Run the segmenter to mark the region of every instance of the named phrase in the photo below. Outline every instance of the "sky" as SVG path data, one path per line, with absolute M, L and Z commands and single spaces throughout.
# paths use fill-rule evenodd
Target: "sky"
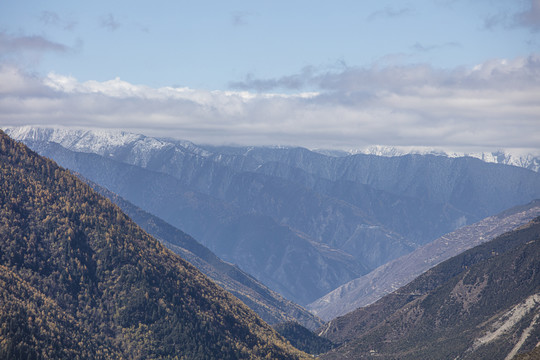
M 0 127 L 26 125 L 113 129 L 183 139 L 203 144 L 304 146 L 308 148 L 354 150 L 373 145 L 433 148 L 450 151 L 472 152 L 505 150 L 540 155 L 540 0 L 320 1 L 167 1 L 101 1 L 85 2 L 61 0 L 42 1 L 0 0 Z

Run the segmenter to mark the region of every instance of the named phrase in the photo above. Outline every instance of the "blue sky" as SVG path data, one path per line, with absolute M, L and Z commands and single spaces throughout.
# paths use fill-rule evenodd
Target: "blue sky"
M 0 125 L 52 125 L 122 129 L 156 135 L 167 135 L 199 142 L 260 145 L 274 144 L 351 149 L 370 145 L 423 146 L 465 151 L 508 149 L 527 149 L 537 153 L 540 147 L 540 0 L 328 1 L 310 1 L 112 1 L 104 2 L 0 0 Z

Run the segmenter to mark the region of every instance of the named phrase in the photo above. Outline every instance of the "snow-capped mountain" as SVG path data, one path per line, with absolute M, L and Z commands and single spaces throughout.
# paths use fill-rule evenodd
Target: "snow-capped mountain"
M 127 132 L 110 130 L 88 130 L 65 128 L 47 128 L 27 126 L 7 127 L 3 128 L 11 137 L 17 140 L 47 141 L 57 143 L 66 148 L 73 151 L 98 154 L 104 156 L 112 156 L 119 149 L 128 146 L 132 148 L 131 152 L 137 155 L 139 161 L 130 161 L 146 167 L 152 153 L 165 151 L 186 151 L 199 156 L 208 157 L 214 153 L 208 147 L 204 148 L 186 140 L 180 140 L 165 138 L 156 138 Z M 374 145 L 365 148 L 346 151 L 322 149 L 313 149 L 314 152 L 327 156 L 338 157 L 357 154 L 363 154 L 387 157 L 401 156 L 410 154 L 443 156 L 451 158 L 472 157 L 490 163 L 509 165 L 525 168 L 540 173 L 540 156 L 528 153 L 500 150 L 492 152 L 451 152 L 429 147 L 415 147 Z
M 10 137 L 22 141 L 35 141 L 56 143 L 69 150 L 79 152 L 96 154 L 108 157 L 117 157 L 122 155 L 118 153 L 127 153 L 126 149 L 129 149 L 130 159 L 123 159 L 135 165 L 146 166 L 153 156 L 159 153 L 170 151 L 181 153 L 191 153 L 202 157 L 210 156 L 209 152 L 188 141 L 156 138 L 127 132 L 110 130 L 90 130 L 59 128 L 46 128 L 27 126 L 20 127 L 6 127 L 5 130 Z
M 504 150 L 500 150 L 492 152 L 472 152 L 468 153 L 462 152 L 449 152 L 427 147 L 394 147 L 390 146 L 374 145 L 362 149 L 350 151 L 344 154 L 365 154 L 389 157 L 411 154 L 428 155 L 444 156 L 452 158 L 465 157 L 471 157 L 476 158 L 488 163 L 492 163 L 509 165 L 526 168 L 536 172 L 540 172 L 540 156 L 536 156 L 529 153 L 524 153 L 512 152 Z

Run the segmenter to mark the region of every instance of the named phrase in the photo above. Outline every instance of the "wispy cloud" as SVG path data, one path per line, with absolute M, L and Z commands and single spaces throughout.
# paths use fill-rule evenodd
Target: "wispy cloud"
M 396 8 L 388 6 L 383 9 L 374 12 L 369 15 L 368 15 L 367 19 L 368 21 L 372 21 L 381 18 L 394 18 L 403 16 L 411 14 L 413 11 L 413 9 L 409 7 Z
M 231 14 L 231 21 L 234 26 L 243 26 L 248 24 L 249 22 L 249 18 L 253 16 L 253 13 L 249 12 L 241 11 L 236 11 Z
M 48 54 L 58 54 L 63 55 L 75 52 L 82 47 L 82 42 L 78 41 L 73 48 L 57 42 L 52 41 L 40 35 L 16 35 L 10 34 L 0 31 L 0 64 L 17 64 L 18 67 L 28 67 L 32 68 L 41 62 L 44 56 Z
M 121 25 L 112 13 L 109 13 L 109 14 L 101 18 L 101 19 L 100 23 L 102 27 L 110 31 L 116 31 Z
M 64 19 L 58 14 L 54 12 L 48 11 L 43 11 L 40 15 L 39 20 L 44 24 L 50 26 L 55 26 L 63 28 L 64 30 L 68 30 L 70 31 L 74 29 L 77 24 L 77 22 L 73 20 Z
M 310 66 L 309 66 L 302 69 L 301 73 L 273 79 L 258 79 L 252 74 L 246 75 L 245 79 L 241 81 L 234 81 L 229 83 L 229 87 L 238 90 L 249 90 L 259 92 L 267 92 L 281 89 L 294 90 L 300 90 L 311 84 L 315 77 L 315 68 Z
M 519 27 L 527 28 L 532 32 L 540 32 L 540 0 L 526 0 L 527 6 L 525 11 L 514 13 L 506 11 L 501 11 L 491 15 L 484 20 L 484 27 L 488 29 L 494 29 L 500 27 L 511 29 Z
M 31 52 L 45 52 L 49 51 L 56 52 L 65 52 L 69 50 L 69 47 L 59 43 L 51 41 L 41 36 L 35 35 L 26 36 L 26 35 L 19 36 L 8 34 L 4 32 L 0 32 L 0 54 L 4 54 L 17 53 L 30 51 Z
M 411 46 L 412 49 L 419 52 L 428 52 L 436 50 L 443 48 L 455 47 L 459 47 L 461 46 L 459 43 L 455 42 L 449 42 L 442 44 L 440 44 L 424 45 L 418 42 L 415 43 L 415 44 Z
M 540 0 L 530 0 L 530 7 L 526 11 L 518 13 L 514 17 L 514 24 L 528 28 L 532 31 L 536 32 L 540 31 Z
M 137 85 L 117 79 L 104 82 L 91 81 L 81 82 L 72 77 L 55 74 L 39 79 L 7 67 L 0 68 L 0 123 L 4 125 L 57 125 L 102 128 L 116 128 L 156 135 L 184 138 L 201 143 L 259 145 L 266 144 L 297 145 L 315 148 L 359 148 L 375 144 L 402 146 L 430 146 L 455 151 L 470 151 L 527 148 L 540 152 L 540 129 L 538 125 L 540 110 L 540 55 L 514 59 L 494 59 L 470 68 L 443 70 L 426 65 L 395 66 L 366 68 L 350 67 L 335 72 L 323 72 L 308 67 L 296 75 L 258 83 L 254 77 L 239 91 L 207 91 L 173 87 L 155 88 Z M 289 95 L 270 92 L 276 87 L 301 87 L 302 83 L 317 86 L 318 92 Z

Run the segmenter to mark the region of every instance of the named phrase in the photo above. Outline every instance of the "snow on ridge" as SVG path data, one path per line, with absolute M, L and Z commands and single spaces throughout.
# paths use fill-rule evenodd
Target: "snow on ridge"
M 45 141 L 57 143 L 65 148 L 73 151 L 98 154 L 104 156 L 112 156 L 116 150 L 127 145 L 132 147 L 133 154 L 140 158 L 141 163 L 146 163 L 152 153 L 168 148 L 176 147 L 175 151 L 183 152 L 185 150 L 203 156 L 209 156 L 210 153 L 198 147 L 189 141 L 164 139 L 149 137 L 143 135 L 117 130 L 108 130 L 94 129 L 90 130 L 59 127 L 45 127 L 22 126 L 18 127 L 6 127 L 5 130 L 10 136 L 16 140 L 23 141 L 35 140 L 36 141 Z
M 137 156 L 141 163 L 146 163 L 151 155 L 164 149 L 173 147 L 180 152 L 186 151 L 202 157 L 210 157 L 213 153 L 200 147 L 189 141 L 164 138 L 157 138 L 116 130 L 93 130 L 75 129 L 64 127 L 45 127 L 22 126 L 18 127 L 5 127 L 6 132 L 14 139 L 23 141 L 32 140 L 48 141 L 57 143 L 68 149 L 79 152 L 94 153 L 104 156 L 110 156 L 121 147 L 131 145 L 133 154 Z M 536 172 L 540 172 L 540 156 L 531 154 L 525 150 L 501 150 L 494 152 L 478 152 L 474 153 L 456 152 L 450 152 L 430 147 L 418 147 L 373 145 L 366 148 L 346 151 L 328 150 L 312 150 L 318 153 L 328 156 L 345 156 L 353 154 L 365 154 L 389 157 L 411 154 L 443 156 L 453 158 L 463 157 L 467 156 L 479 159 L 485 162 L 509 165 L 526 168 Z M 273 149 L 290 148 L 285 146 L 274 146 Z
M 449 158 L 470 157 L 476 158 L 488 163 L 492 163 L 510 165 L 526 168 L 540 173 L 540 156 L 536 156 L 526 151 L 514 150 L 500 150 L 493 152 L 451 152 L 429 147 L 395 147 L 389 146 L 375 145 L 361 149 L 351 150 L 347 152 L 350 154 L 364 154 L 389 157 L 400 156 L 411 154 L 444 156 Z
M 156 138 L 156 139 L 164 142 L 173 144 L 181 147 L 197 155 L 204 157 L 209 157 L 214 154 L 213 153 L 197 145 L 190 141 L 186 140 L 182 140 L 166 138 Z
M 15 140 L 26 141 L 32 140 L 39 141 L 45 141 L 57 143 L 68 149 L 81 152 L 105 154 L 108 149 L 124 145 L 127 143 L 133 142 L 142 137 L 142 135 L 131 134 L 119 131 L 73 129 L 60 127 L 49 128 L 45 127 L 22 126 L 20 127 L 8 127 L 4 130 Z

